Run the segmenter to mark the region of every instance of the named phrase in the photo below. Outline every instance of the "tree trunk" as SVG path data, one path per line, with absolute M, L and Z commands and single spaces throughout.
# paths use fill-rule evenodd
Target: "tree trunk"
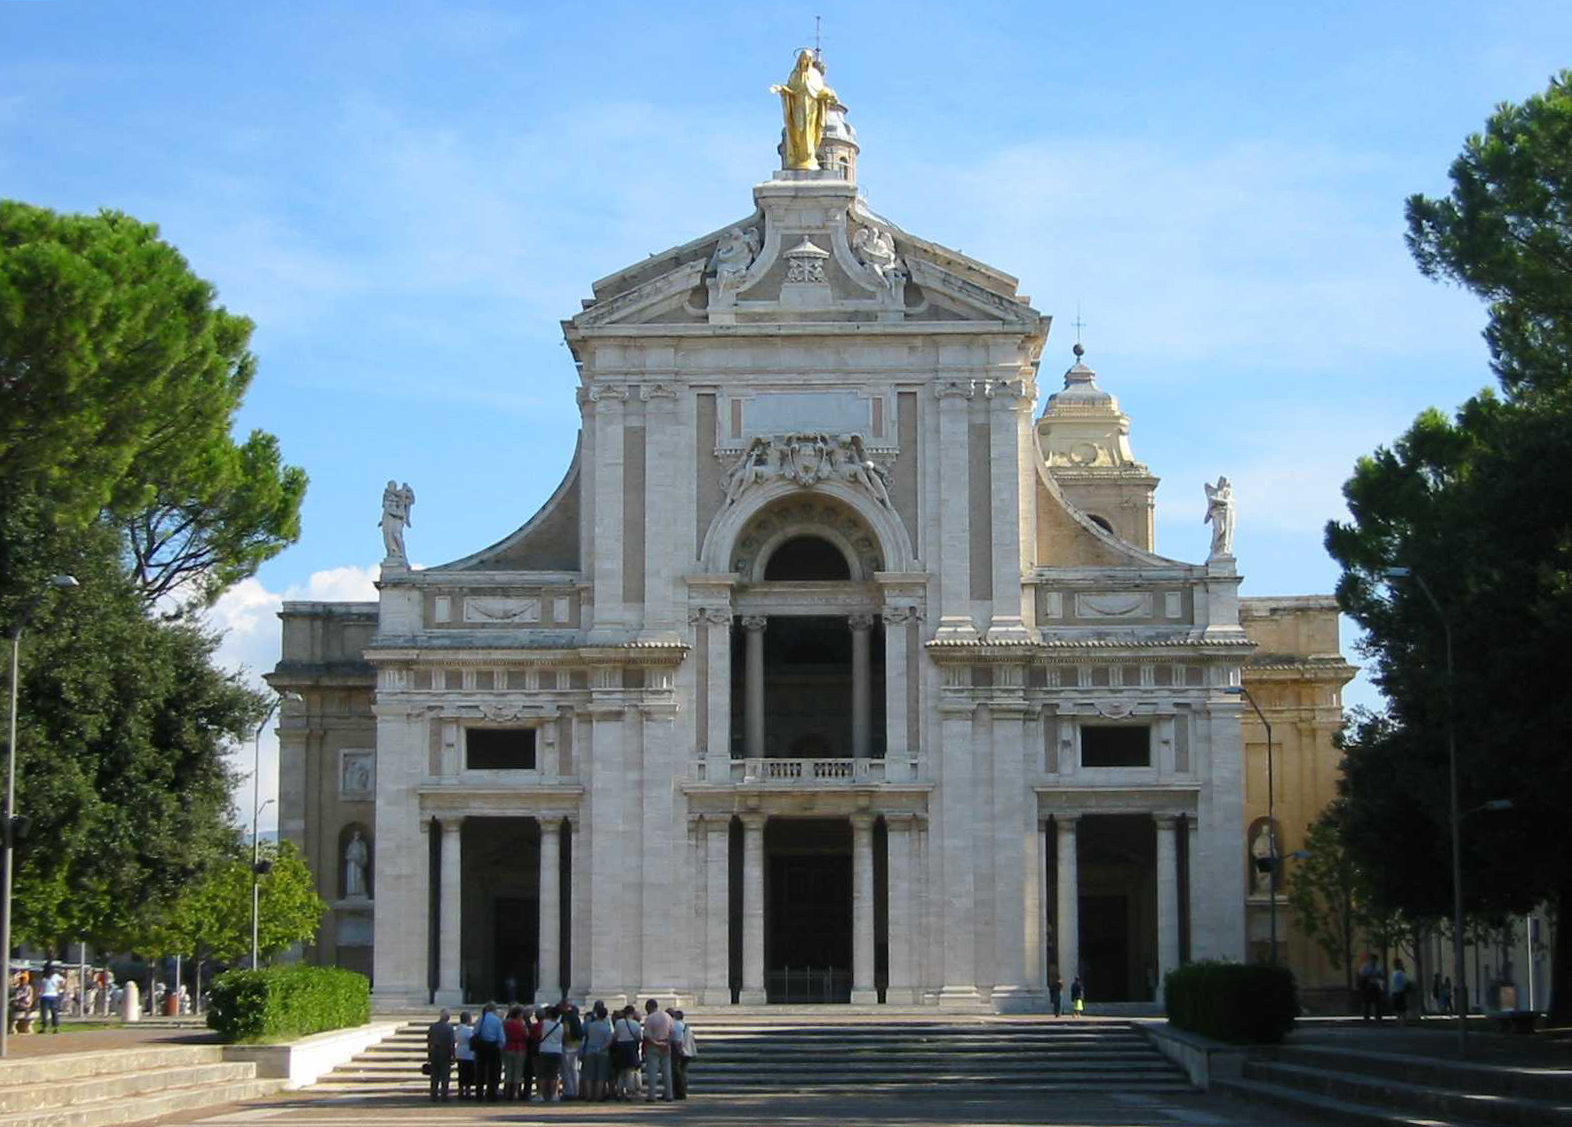
M 1548 1025 L 1554 1027 L 1572 1026 L 1572 925 L 1572 882 L 1572 872 L 1563 875 L 1556 897 L 1555 925 L 1552 937 L 1551 995 L 1548 1010 Z

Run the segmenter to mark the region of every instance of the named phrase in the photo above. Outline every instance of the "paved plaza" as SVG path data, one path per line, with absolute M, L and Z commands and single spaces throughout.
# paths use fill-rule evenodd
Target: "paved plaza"
M 1018 1092 L 946 1094 L 943 1090 L 887 1092 L 871 1089 L 856 1095 L 811 1093 L 705 1097 L 699 1092 L 683 1104 L 478 1104 L 467 1102 L 433 1106 L 429 1101 L 404 1096 L 352 1097 L 291 1093 L 215 1112 L 211 1110 L 157 1121 L 219 1127 L 240 1127 L 260 1123 L 292 1127 L 378 1127 L 414 1123 L 513 1124 L 573 1123 L 576 1127 L 629 1127 L 641 1123 L 742 1124 L 764 1122 L 805 1127 L 857 1127 L 876 1124 L 925 1125 L 1014 1124 L 1086 1125 L 1092 1127 L 1163 1127 L 1179 1124 L 1195 1127 L 1253 1127 L 1260 1124 L 1291 1127 L 1281 1114 L 1203 1093 L 1086 1093 Z

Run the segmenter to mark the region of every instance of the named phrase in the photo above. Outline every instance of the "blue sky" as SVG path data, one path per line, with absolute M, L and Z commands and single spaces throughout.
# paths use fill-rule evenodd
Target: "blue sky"
M 496 540 L 527 518 L 557 484 L 575 441 L 574 372 L 558 328 L 596 278 L 749 213 L 751 186 L 775 167 L 779 104 L 767 94 L 823 15 L 825 60 L 863 144 L 859 180 L 873 207 L 905 228 L 1008 270 L 1055 323 L 1042 364 L 1042 395 L 1058 388 L 1081 308 L 1088 361 L 1132 418 L 1134 450 L 1159 476 L 1158 550 L 1185 559 L 1206 555 L 1201 482 L 1227 472 L 1240 495 L 1238 550 L 1247 595 L 1329 592 L 1337 572 L 1320 545 L 1354 458 L 1395 435 L 1426 405 L 1452 406 L 1489 380 L 1477 301 L 1418 276 L 1402 243 L 1404 195 L 1445 192 L 1447 165 L 1497 102 L 1542 90 L 1572 41 L 1572 7 L 1564 3 L 1163 4 L 827 3 L 800 6 L 508 3 L 119 4 L 0 0 L 0 194 L 67 211 L 113 207 L 157 223 L 231 308 L 255 318 L 260 370 L 240 423 L 273 431 L 312 478 L 301 541 L 224 600 L 214 621 L 232 630 L 225 656 L 261 670 L 274 662 L 281 597 L 366 597 L 381 544 L 375 527 L 382 484 L 395 475 L 418 492 L 408 543 L 417 562 L 444 563 Z

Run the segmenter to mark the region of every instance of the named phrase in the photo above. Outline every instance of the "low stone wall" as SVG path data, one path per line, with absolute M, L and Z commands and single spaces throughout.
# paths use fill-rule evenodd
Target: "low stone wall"
M 1242 1077 L 1243 1064 L 1250 1054 L 1249 1048 L 1217 1041 L 1178 1029 L 1170 1024 L 1140 1023 L 1136 1026 L 1163 1055 L 1185 1070 L 1193 1085 L 1202 1090 L 1209 1090 L 1214 1079 Z
M 295 1089 L 307 1086 L 371 1046 L 394 1034 L 404 1023 L 396 1021 L 375 1021 L 366 1025 L 316 1034 L 290 1042 L 274 1045 L 223 1045 L 224 1060 L 255 1063 L 257 1078 L 283 1080 L 285 1089 Z

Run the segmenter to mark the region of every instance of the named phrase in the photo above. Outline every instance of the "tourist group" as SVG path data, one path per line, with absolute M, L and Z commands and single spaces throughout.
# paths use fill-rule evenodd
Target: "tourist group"
M 427 1029 L 427 1058 L 422 1071 L 429 1075 L 431 1100 L 449 1099 L 455 1064 L 459 1100 L 530 1100 L 534 1094 L 548 1102 L 566 1100 L 685 1100 L 688 1064 L 698 1054 L 694 1037 L 679 1009 L 661 1009 L 654 999 L 647 1001 L 642 1022 L 631 1005 L 613 1014 L 598 1000 L 586 1018 L 567 1000 L 542 1009 L 512 1005 L 503 1016 L 495 1004 L 486 1003 L 477 1020 L 464 1010 L 455 1025 L 448 1009 Z

